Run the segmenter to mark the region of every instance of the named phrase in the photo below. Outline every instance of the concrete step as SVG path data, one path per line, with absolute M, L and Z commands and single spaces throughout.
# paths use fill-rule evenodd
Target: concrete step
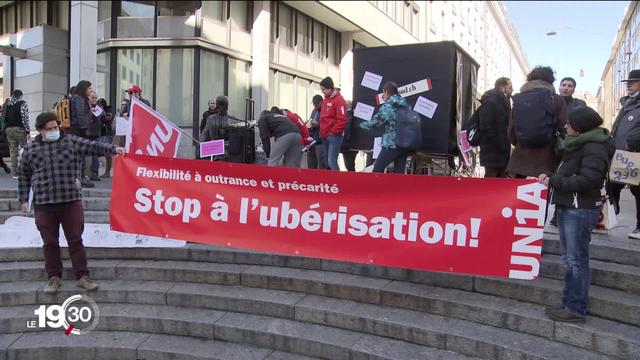
M 87 251 L 90 259 L 108 259 L 112 258 L 141 259 L 193 260 L 201 262 L 234 263 L 253 265 L 269 265 L 339 272 L 393 280 L 407 281 L 468 290 L 473 290 L 473 276 L 408 270 L 308 258 L 292 257 L 284 255 L 247 251 L 196 244 L 188 244 L 183 248 L 168 249 L 154 248 L 145 250 L 120 248 L 92 248 Z M 592 281 L 594 285 L 632 292 L 636 292 L 638 285 L 639 268 L 634 267 L 592 260 L 591 264 L 594 274 Z M 35 248 L 23 249 L 2 249 L 2 261 L 43 261 L 42 250 Z M 548 254 L 543 257 L 541 273 L 543 277 L 561 279 L 564 271 L 558 256 Z M 68 259 L 67 249 L 63 249 L 63 258 Z
M 206 262 L 164 260 L 154 261 L 112 259 L 114 260 L 91 260 L 92 276 L 97 279 L 108 279 L 177 281 L 249 286 L 302 292 L 372 303 L 380 303 L 380 291 L 394 279 L 355 275 L 327 270 L 323 271 L 280 267 L 253 265 L 223 264 Z M 442 284 L 441 277 L 448 274 L 421 272 L 419 278 L 415 276 L 416 272 L 409 272 L 415 275 L 399 279 L 403 282 L 409 281 L 441 287 L 449 287 L 514 299 L 531 303 L 554 305 L 560 301 L 562 281 L 544 278 L 534 281 L 518 281 L 481 277 L 455 277 L 451 279 L 462 279 L 458 285 L 453 282 Z M 591 289 L 589 313 L 597 316 L 640 326 L 640 299 L 631 293 L 602 287 L 595 284 Z M 41 261 L 6 262 L 0 262 L 0 281 L 38 280 L 46 278 Z M 632 273 L 612 273 L 602 270 L 602 276 L 595 277 L 601 283 L 605 283 L 610 279 L 622 278 L 631 284 L 638 277 Z M 251 255 L 270 263 L 268 255 L 253 253 L 245 253 L 244 263 L 251 261 Z M 72 278 L 67 261 L 65 276 Z M 358 264 L 348 264 L 352 269 Z M 633 289 L 637 284 L 628 285 Z M 555 261 L 550 257 L 549 263 Z M 233 250 L 226 255 L 234 254 Z
M 95 189 L 82 188 L 82 197 L 105 197 L 109 198 L 112 191 L 111 189 Z M 8 198 L 11 199 L 17 199 L 18 193 L 17 189 L 0 189 L 0 199 Z
M 633 353 L 633 349 L 640 351 L 640 328 L 593 317 L 585 324 L 555 323 L 545 317 L 542 306 L 465 291 L 439 288 L 403 282 L 393 282 L 381 290 L 380 303 L 373 304 L 380 309 L 371 314 L 361 311 L 369 305 L 360 303 L 350 303 L 352 329 L 343 324 L 339 327 L 366 333 L 361 327 L 370 315 L 381 321 L 388 319 L 387 313 L 403 313 L 406 318 L 413 318 L 418 312 L 426 316 L 461 321 L 455 324 L 467 329 L 476 329 L 478 334 L 489 333 L 495 335 L 498 328 L 502 328 L 506 333 L 496 338 L 513 338 L 512 333 L 573 345 L 613 356 L 620 356 Z M 302 292 L 283 291 L 237 286 L 149 281 L 99 280 L 100 290 L 88 294 L 99 303 L 122 303 L 177 306 L 176 307 L 238 312 L 293 320 L 316 321 L 342 315 L 315 312 L 313 316 L 304 314 L 311 311 L 309 303 L 339 303 L 339 299 L 309 295 Z M 0 288 L 0 303 L 6 306 L 18 306 L 28 304 L 60 304 L 68 297 L 79 292 L 73 280 L 64 280 L 62 289 L 54 296 L 42 293 L 45 282 L 4 282 Z M 0 319 L 13 318 L 14 312 L 0 309 Z M 473 338 L 473 341 L 496 348 L 497 343 L 486 343 L 489 339 Z M 26 319 L 19 319 L 16 331 L 23 331 Z M 8 325 L 0 320 L 0 333 L 9 331 Z M 422 329 L 433 336 L 440 336 L 434 329 Z M 375 329 L 380 323 L 366 325 L 368 329 Z M 412 342 L 408 336 L 397 339 Z M 432 343 L 419 344 L 438 347 Z M 314 302 L 308 299 L 322 299 Z M 410 332 L 407 328 L 402 333 Z M 197 327 L 196 331 L 204 331 Z M 368 332 L 375 335 L 380 333 Z
M 288 359 L 309 360 L 310 358 L 293 355 L 253 346 L 248 346 L 213 340 L 195 339 L 186 337 L 139 333 L 110 331 L 94 331 L 87 335 L 62 337 L 60 331 L 45 331 L 7 335 L 0 335 L 0 357 L 5 353 L 6 359 L 23 360 L 47 360 L 51 359 L 82 360 L 90 359 L 95 360 L 171 360 L 175 359 L 240 360 L 267 360 Z M 3 343 L 9 343 L 3 349 Z M 3 336 L 8 340 L 2 341 Z
M 327 359 L 368 359 L 370 354 L 375 354 L 381 359 L 391 359 L 395 358 L 408 359 L 431 358 L 454 359 L 467 358 L 454 352 L 377 336 L 365 335 L 357 332 L 335 328 L 328 326 L 270 317 L 224 312 L 161 306 L 118 304 L 100 304 L 100 321 L 97 331 L 144 333 L 155 335 L 178 334 L 192 338 L 185 341 L 182 337 L 179 341 L 164 338 L 165 346 L 157 342 L 147 348 L 157 350 L 163 353 L 169 350 L 177 350 L 181 353 L 192 351 L 198 354 L 207 354 L 203 340 L 221 340 L 237 344 L 246 345 Z M 19 307 L 12 310 L 25 316 L 16 316 L 10 319 L 19 330 L 29 318 L 29 307 Z M 372 351 L 371 344 L 377 344 L 382 353 Z M 398 357 L 398 353 L 404 353 L 403 357 Z M 384 357 L 384 352 L 390 355 Z
M 591 278 L 591 283 L 594 285 L 640 294 L 640 267 L 611 263 L 595 260 L 590 260 Z M 561 257 L 556 255 L 544 254 L 540 271 L 540 276 L 561 280 L 564 280 L 564 266 Z
M 384 359 L 412 359 L 431 358 L 435 355 L 447 355 L 439 358 L 461 358 L 464 353 L 486 359 L 535 358 L 555 358 L 572 359 L 594 359 L 600 356 L 587 351 L 541 339 L 489 327 L 482 328 L 464 321 L 452 321 L 443 317 L 425 315 L 414 312 L 388 311 L 380 307 L 359 308 L 365 315 L 344 310 L 357 308 L 361 304 L 346 302 L 337 304 L 330 299 L 314 297 L 304 303 L 297 316 L 302 322 L 262 316 L 164 306 L 117 304 L 100 304 L 101 316 L 97 330 L 139 333 L 164 334 L 179 334 L 200 339 L 213 339 L 252 344 L 265 348 L 272 348 L 330 359 L 350 358 L 344 352 L 351 348 L 351 358 L 371 358 L 357 352 L 368 352 Z M 11 322 L 19 332 L 33 312 L 33 307 L 5 308 L 4 314 L 10 311 L 16 315 L 7 320 L 3 313 L 0 319 L 1 323 Z M 9 333 L 16 330 L 3 328 Z
M 474 281 L 474 288 L 477 292 L 538 304 L 551 305 L 560 304 L 563 281 L 552 279 L 540 278 L 536 281 L 521 281 L 505 279 L 476 277 Z M 594 286 L 590 287 L 588 314 L 636 326 L 640 326 L 640 298 L 636 294 Z
M 109 211 L 110 199 L 106 197 L 83 197 L 83 206 L 85 211 Z M 4 212 L 7 211 L 21 211 L 20 202 L 16 199 L 0 198 L 0 211 Z
M 105 224 L 109 223 L 109 211 L 84 210 L 85 219 L 85 223 L 94 223 Z M 4 224 L 7 219 L 13 216 L 24 216 L 33 217 L 33 213 L 30 214 L 26 214 L 21 211 L 0 211 L 0 224 Z
M 617 239 L 614 241 L 609 238 L 608 235 L 597 234 L 593 234 L 589 249 L 590 259 L 633 266 L 640 267 L 640 240 L 629 239 L 627 240 L 621 240 Z M 560 247 L 558 235 L 545 233 L 544 237 L 543 254 L 551 254 L 560 255 Z

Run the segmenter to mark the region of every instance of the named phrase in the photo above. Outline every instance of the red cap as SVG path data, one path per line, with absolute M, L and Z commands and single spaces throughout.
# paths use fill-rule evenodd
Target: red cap
M 142 89 L 137 85 L 133 85 L 128 89 L 124 91 L 127 92 L 132 92 L 141 93 L 142 91 Z

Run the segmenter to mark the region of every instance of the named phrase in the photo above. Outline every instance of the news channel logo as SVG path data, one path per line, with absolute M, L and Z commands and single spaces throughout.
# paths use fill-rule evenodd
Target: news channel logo
M 27 328 L 38 328 L 63 329 L 66 336 L 71 334 L 78 335 L 86 335 L 96 328 L 99 322 L 100 314 L 98 306 L 94 300 L 85 295 L 78 294 L 69 297 L 60 305 L 41 305 L 33 312 L 37 319 L 27 321 Z

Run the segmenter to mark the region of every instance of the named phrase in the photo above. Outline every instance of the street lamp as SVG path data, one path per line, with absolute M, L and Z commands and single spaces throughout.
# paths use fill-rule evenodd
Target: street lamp
M 559 34 L 556 30 L 572 30 L 581 33 L 607 37 L 605 36 L 608 36 L 601 33 L 596 33 L 575 28 L 571 27 L 559 27 L 561 28 L 557 28 L 554 30 L 548 31 L 545 36 L 554 36 Z

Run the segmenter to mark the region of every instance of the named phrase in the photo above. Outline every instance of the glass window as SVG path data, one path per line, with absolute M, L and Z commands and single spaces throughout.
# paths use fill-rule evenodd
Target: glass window
M 221 22 L 225 20 L 224 13 L 224 6 L 226 3 L 226 1 L 202 1 L 202 15 L 205 21 L 208 20 L 215 20 Z
M 100 41 L 111 38 L 111 25 L 112 1 L 98 1 L 98 15 L 97 36 L 97 40 Z
M 268 101 L 269 107 L 274 106 L 279 103 L 277 93 L 278 95 L 277 86 L 277 82 L 276 80 L 277 74 L 275 70 L 270 69 L 269 72 L 269 82 Z
M 312 98 L 308 97 L 307 90 L 308 90 L 310 81 L 299 77 L 296 80 L 296 104 L 295 108 L 291 110 L 297 113 L 303 120 L 307 120 L 310 117 L 311 108 L 310 110 Z
M 270 24 L 271 22 L 270 31 L 270 42 L 275 44 L 277 37 L 277 26 L 278 24 L 277 19 L 278 13 L 277 15 L 278 7 L 278 2 L 274 1 L 271 1 L 270 4 Z
M 340 61 L 340 42 L 339 33 L 332 29 L 327 29 L 328 33 L 328 57 L 333 64 L 339 65 Z
M 47 24 L 47 3 L 43 1 L 34 1 L 34 7 L 33 22 L 34 26 L 38 26 L 42 25 Z
M 247 1 L 230 1 L 230 16 L 231 28 L 234 30 L 241 30 L 246 31 L 250 30 L 249 11 L 250 7 Z
M 114 110 L 119 109 L 119 105 L 123 99 L 128 98 L 128 96 L 124 91 L 132 85 L 139 85 L 143 92 L 142 96 L 153 104 L 153 66 L 154 62 L 153 57 L 154 49 L 129 49 L 129 51 L 139 53 L 141 57 L 141 64 L 137 64 L 131 61 L 129 57 L 125 54 L 123 50 L 118 50 L 117 53 L 118 68 L 121 73 L 117 76 L 116 93 L 116 99 L 117 103 L 114 107 Z M 135 75 L 139 75 L 140 79 L 138 83 L 134 84 L 133 81 L 129 81 L 128 76 L 130 69 Z
M 276 106 L 282 108 L 291 109 L 293 110 L 295 105 L 294 88 L 294 77 L 291 75 L 285 73 L 279 72 L 278 80 L 279 84 L 278 93 L 279 102 Z
M 157 37 L 165 37 L 178 38 L 191 37 L 195 36 L 196 1 L 157 1 L 157 7 L 158 14 L 157 33 Z
M 199 112 L 200 116 L 208 107 L 208 101 L 215 98 L 220 95 L 224 95 L 225 57 L 221 55 L 204 50 L 201 50 L 200 57 L 200 78 L 199 101 Z
M 16 33 L 15 22 L 15 5 L 10 5 L 2 8 L 2 13 L 3 33 Z
M 155 1 L 122 1 L 120 12 L 118 16 L 118 37 L 123 38 L 145 38 L 154 36 L 154 25 Z
M 311 50 L 310 49 L 310 35 L 309 18 L 305 15 L 297 12 L 297 48 L 299 52 L 306 54 L 310 54 Z
M 31 27 L 31 13 L 30 9 L 31 5 L 31 1 L 17 1 L 18 11 L 18 30 L 27 29 Z
M 110 97 L 110 51 L 106 51 L 97 54 L 96 65 L 96 84 L 93 86 L 99 98 L 103 98 L 106 99 L 108 104 L 111 104 Z
M 179 126 L 191 127 L 193 123 L 193 49 L 157 49 L 157 56 L 156 109 L 174 123 Z
M 293 32 L 294 28 L 293 23 L 293 10 L 290 8 L 280 3 L 279 10 L 278 28 L 279 30 L 279 46 L 293 47 Z
M 64 30 L 69 30 L 69 19 L 70 1 L 66 0 L 64 1 L 56 1 L 57 7 L 54 6 L 54 14 L 53 18 L 54 24 L 52 25 Z
M 129 70 L 129 80 L 130 84 L 133 84 L 134 83 L 134 79 L 133 72 L 132 70 Z
M 246 99 L 250 97 L 250 68 L 249 63 L 237 59 L 229 58 L 229 83 L 228 96 L 230 104 L 229 105 L 229 113 L 239 119 L 244 119 L 245 117 Z
M 313 51 L 317 59 L 323 60 L 325 57 L 325 28 L 323 24 L 314 21 L 313 28 Z

